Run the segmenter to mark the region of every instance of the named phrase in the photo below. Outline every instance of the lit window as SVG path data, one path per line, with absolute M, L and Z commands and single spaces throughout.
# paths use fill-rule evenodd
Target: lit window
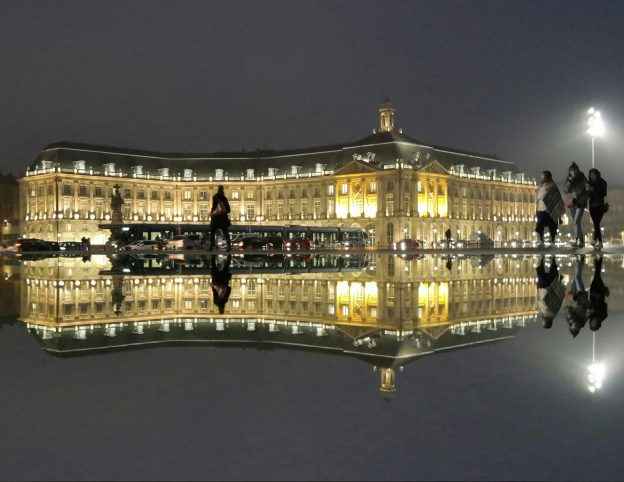
M 375 181 L 373 181 L 369 183 L 369 185 L 368 192 L 372 194 L 377 192 L 377 185 Z
M 192 200 L 192 191 L 184 191 L 183 197 L 184 195 L 184 200 Z
M 232 199 L 235 200 L 239 200 L 240 198 L 240 192 L 238 191 L 232 191 Z
M 348 193 L 348 189 L 349 187 L 347 183 L 343 183 L 341 186 L 340 191 L 342 195 L 347 195 Z
M 333 196 L 335 191 L 334 189 L 334 185 L 328 185 L 327 188 L 327 194 L 331 196 Z

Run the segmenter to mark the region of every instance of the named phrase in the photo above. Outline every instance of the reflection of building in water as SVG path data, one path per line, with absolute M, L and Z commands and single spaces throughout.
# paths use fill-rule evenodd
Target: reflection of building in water
M 46 350 L 56 354 L 69 354 L 170 343 L 213 344 L 238 344 L 312 349 L 356 357 L 367 361 L 380 369 L 380 389 L 386 392 L 395 390 L 397 368 L 420 356 L 442 350 L 507 338 L 534 315 L 536 292 L 532 259 L 499 258 L 484 266 L 466 260 L 457 262 L 452 274 L 445 269 L 442 257 L 408 261 L 395 257 L 380 257 L 378 263 L 362 270 L 345 272 L 235 273 L 231 281 L 232 290 L 225 314 L 220 315 L 213 303 L 210 274 L 162 276 L 162 269 L 152 276 L 146 268 L 136 275 L 132 273 L 113 274 L 108 263 L 83 263 L 63 258 L 25 263 L 20 317 L 38 337 Z M 113 288 L 117 284 L 121 289 L 113 301 Z

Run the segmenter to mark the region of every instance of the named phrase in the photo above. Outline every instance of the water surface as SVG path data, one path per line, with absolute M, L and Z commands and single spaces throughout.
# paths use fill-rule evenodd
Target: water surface
M 0 295 L 4 315 L 0 339 L 4 401 L 0 422 L 2 426 L 0 477 L 14 479 L 242 479 L 397 479 L 579 479 L 618 478 L 623 465 L 618 454 L 624 390 L 621 380 L 623 257 L 566 257 L 513 255 L 468 257 L 409 257 L 343 254 L 305 257 L 120 257 L 4 259 Z

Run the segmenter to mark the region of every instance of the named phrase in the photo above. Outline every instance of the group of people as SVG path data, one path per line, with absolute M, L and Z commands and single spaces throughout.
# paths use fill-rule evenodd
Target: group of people
M 606 202 L 607 184 L 598 169 L 593 168 L 589 170 L 588 177 L 582 172 L 577 164 L 574 162 L 570 165 L 565 183 L 563 197 L 553 178 L 552 173 L 547 170 L 543 171 L 541 181 L 537 189 L 537 218 L 536 231 L 539 237 L 540 247 L 544 247 L 544 233 L 548 228 L 551 243 L 554 244 L 558 227 L 567 208 L 574 226 L 575 236 L 574 247 L 582 249 L 585 245 L 582 223 L 584 211 L 589 207 L 589 213 L 593 223 L 593 238 L 592 245 L 597 249 L 602 249 L 603 243 L 601 224 L 604 215 L 608 210 L 608 203 Z
M 576 259 L 575 275 L 567 293 L 554 256 L 548 268 L 546 267 L 543 255 L 536 270 L 538 282 L 538 305 L 544 328 L 550 330 L 567 294 L 569 301 L 566 307 L 566 319 L 570 333 L 575 338 L 589 321 L 590 331 L 598 331 L 609 314 L 606 299 L 609 295 L 609 290 L 602 278 L 602 255 L 598 255 L 594 260 L 594 273 L 589 292 L 586 290 L 583 280 L 583 268 L 585 264 L 585 259 L 582 254 Z

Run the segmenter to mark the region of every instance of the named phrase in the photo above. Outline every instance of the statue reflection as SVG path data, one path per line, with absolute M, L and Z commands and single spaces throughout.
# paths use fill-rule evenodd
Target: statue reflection
M 125 296 L 123 291 L 124 277 L 123 275 L 113 275 L 112 280 L 111 298 L 113 311 L 118 317 L 122 312 L 122 306 Z
M 537 278 L 539 316 L 542 320 L 544 329 L 550 329 L 556 316 L 560 310 L 562 305 L 565 293 L 565 288 L 561 280 L 561 276 L 558 269 L 556 258 L 553 258 L 547 270 L 544 256 L 542 256 L 536 270 Z
M 230 281 L 232 277 L 230 270 L 231 256 L 215 255 L 211 257 L 211 283 L 213 295 L 213 302 L 218 308 L 220 314 L 223 314 L 231 293 Z

